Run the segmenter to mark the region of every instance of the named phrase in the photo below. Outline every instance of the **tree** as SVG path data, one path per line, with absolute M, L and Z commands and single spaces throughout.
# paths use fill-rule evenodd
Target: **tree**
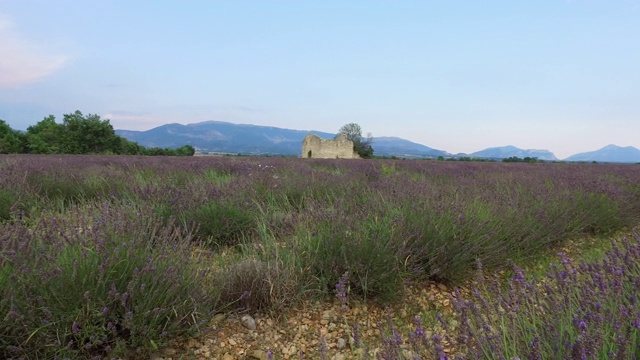
M 371 134 L 367 134 L 367 138 L 363 140 L 362 134 L 362 130 L 359 124 L 354 123 L 350 123 L 342 126 L 336 136 L 336 138 L 342 134 L 346 135 L 348 139 L 354 143 L 354 151 L 362 158 L 372 158 L 374 151 L 371 145 L 373 141 Z
M 114 153 L 120 155 L 139 155 L 144 154 L 145 148 L 137 143 L 124 138 L 118 135 L 117 139 Z
M 85 117 L 79 110 L 73 113 L 64 115 L 64 119 L 62 124 L 57 123 L 53 115 L 49 115 L 35 125 L 29 126 L 25 133 L 11 129 L 4 121 L 0 119 L 0 154 L 6 153 L 67 154 L 105 154 L 138 155 L 194 156 L 196 150 L 192 145 L 187 145 L 177 148 L 154 148 L 148 149 L 137 143 L 116 135 L 114 130 L 108 119 L 101 119 L 99 115 L 90 114 Z
M 71 114 L 65 114 L 63 123 L 64 129 L 64 153 L 79 154 L 116 153 L 118 144 L 117 136 L 109 120 L 102 120 L 99 115 L 91 114 L 85 116 L 78 110 Z
M 23 150 L 22 142 L 22 138 L 21 134 L 17 131 L 13 130 L 10 126 L 0 119 L 0 154 L 15 153 L 21 153 Z
M 28 152 L 40 154 L 61 153 L 63 152 L 63 136 L 64 128 L 62 124 L 56 123 L 54 115 L 49 115 L 35 125 L 29 126 L 26 135 Z
M 195 153 L 195 149 L 193 146 L 189 145 L 185 145 L 181 147 L 175 149 L 176 155 L 177 156 L 193 156 Z

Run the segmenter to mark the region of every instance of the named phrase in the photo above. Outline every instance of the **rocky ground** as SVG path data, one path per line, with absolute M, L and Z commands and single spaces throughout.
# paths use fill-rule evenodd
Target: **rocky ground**
M 363 358 L 365 349 L 353 347 L 353 326 L 357 323 L 363 345 L 368 347 L 370 356 L 374 358 L 381 345 L 381 332 L 386 333 L 391 319 L 400 334 L 406 334 L 414 329 L 413 317 L 420 314 L 426 330 L 442 334 L 444 331 L 434 315 L 440 313 L 449 315 L 452 311 L 450 300 L 453 292 L 442 284 L 427 283 L 407 287 L 402 301 L 398 301 L 394 306 L 384 307 L 373 304 L 357 303 L 350 303 L 346 309 L 337 302 L 305 302 L 281 315 L 277 318 L 264 314 L 236 314 L 225 316 L 219 315 L 213 319 L 211 331 L 198 338 L 180 340 L 152 356 L 152 360 L 201 359 L 257 359 L 266 360 L 270 351 L 273 359 L 297 359 L 301 357 L 308 359 L 320 359 L 323 342 L 327 351 L 327 359 L 342 359 Z M 413 355 L 407 344 L 405 356 L 410 359 Z M 255 330 L 251 330 L 253 324 L 247 324 L 251 319 L 255 320 Z M 445 347 L 445 351 L 452 353 L 452 349 Z

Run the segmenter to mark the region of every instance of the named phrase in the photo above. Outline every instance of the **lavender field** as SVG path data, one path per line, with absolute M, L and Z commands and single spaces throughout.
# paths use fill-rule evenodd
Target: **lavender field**
M 0 156 L 0 358 L 38 359 L 144 357 L 176 338 L 201 332 L 215 314 L 247 309 L 280 312 L 307 298 L 334 299 L 336 288 L 349 289 L 348 298 L 381 303 L 397 301 L 407 282 L 435 281 L 453 287 L 474 281 L 476 291 L 456 297 L 455 329 L 447 332 L 447 339 L 424 329 L 420 318 L 412 334 L 389 333 L 381 359 L 406 358 L 406 348 L 417 358 L 447 357 L 440 343 L 445 340 L 456 347 L 458 358 L 603 358 L 633 359 L 639 357 L 640 305 L 636 290 L 640 287 L 640 234 L 634 233 L 619 244 L 602 260 L 586 264 L 563 256 L 545 279 L 531 279 L 512 264 L 526 263 L 579 237 L 605 237 L 640 224 L 640 165 L 487 163 L 392 160 L 330 160 L 289 158 L 82 156 Z M 491 282 L 478 275 L 479 264 L 484 274 L 511 268 L 514 275 L 507 283 Z M 447 319 L 441 319 L 443 327 L 451 326 Z

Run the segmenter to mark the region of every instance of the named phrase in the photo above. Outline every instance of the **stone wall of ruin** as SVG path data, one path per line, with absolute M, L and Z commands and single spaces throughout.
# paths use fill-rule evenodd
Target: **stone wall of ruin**
M 354 145 L 352 141 L 348 140 L 347 136 L 343 134 L 334 140 L 323 139 L 314 134 L 310 134 L 305 137 L 302 146 L 302 158 L 345 158 L 350 159 L 359 158 L 358 154 L 354 152 L 353 147 Z

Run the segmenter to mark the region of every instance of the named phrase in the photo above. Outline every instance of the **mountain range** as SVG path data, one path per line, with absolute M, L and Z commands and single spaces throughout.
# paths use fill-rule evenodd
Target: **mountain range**
M 267 155 L 279 155 L 296 156 L 300 154 L 302 141 L 307 134 L 311 133 L 326 139 L 332 139 L 336 134 L 318 131 L 297 130 L 266 126 L 233 123 L 218 121 L 207 121 L 198 123 L 184 125 L 175 123 L 162 125 L 146 131 L 116 130 L 116 134 L 146 147 L 174 148 L 189 144 L 200 152 Z M 396 137 L 373 137 L 374 155 L 412 158 L 463 157 L 501 159 L 512 157 L 524 158 L 529 157 L 549 161 L 558 161 L 555 155 L 548 150 L 528 149 L 521 149 L 514 146 L 493 147 L 469 154 L 454 154 Z M 572 155 L 564 161 L 630 162 L 640 162 L 640 150 L 630 146 L 624 147 L 609 145 L 599 150 Z
M 502 159 L 512 157 L 527 158 L 525 157 L 536 158 L 547 161 L 557 161 L 559 160 L 553 153 L 548 150 L 526 149 L 521 149 L 511 145 L 500 147 L 493 147 L 469 154 L 469 157 Z
M 635 163 L 640 162 L 640 150 L 634 147 L 629 146 L 625 147 L 622 147 L 614 145 L 608 145 L 596 151 L 582 153 L 573 155 L 564 160 L 567 161 L 585 161 L 608 162 L 631 163 Z

